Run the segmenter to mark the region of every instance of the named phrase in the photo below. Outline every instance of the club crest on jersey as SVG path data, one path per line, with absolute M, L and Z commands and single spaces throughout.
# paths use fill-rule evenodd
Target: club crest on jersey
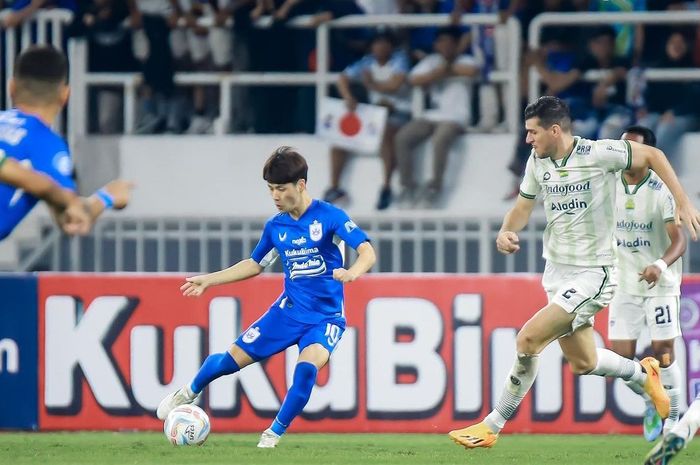
M 255 341 L 260 335 L 260 331 L 258 327 L 252 327 L 247 330 L 243 336 L 243 342 L 247 343 L 251 343 Z
M 562 170 L 558 172 L 560 178 L 565 178 L 569 176 L 569 172 L 565 170 Z
M 319 241 L 322 237 L 323 231 L 322 227 L 322 223 L 318 222 L 318 220 L 314 220 L 309 226 L 309 230 L 310 238 L 314 241 Z
M 625 209 L 630 210 L 631 210 L 635 209 L 635 205 L 634 200 L 630 198 L 629 200 L 628 198 L 625 204 Z

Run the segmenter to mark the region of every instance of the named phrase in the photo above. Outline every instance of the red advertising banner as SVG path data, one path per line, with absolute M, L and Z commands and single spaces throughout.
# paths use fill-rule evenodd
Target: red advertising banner
M 514 357 L 516 330 L 547 301 L 537 276 L 435 275 L 371 275 L 346 286 L 347 330 L 327 367 L 323 369 L 303 417 L 296 419 L 291 431 L 340 432 L 442 432 L 471 423 L 490 411 L 493 398 L 499 394 Z M 39 424 L 41 430 L 162 429 L 162 423 L 155 418 L 155 409 L 163 396 L 189 382 L 208 353 L 225 351 L 238 334 L 262 314 L 282 291 L 281 276 L 265 275 L 246 282 L 210 289 L 202 298 L 183 298 L 178 290 L 183 277 L 147 275 L 48 275 L 39 276 Z M 586 433 L 639 432 L 643 404 L 624 384 L 595 377 L 576 377 L 568 370 L 557 344 L 553 344 L 541 355 L 539 379 L 506 430 L 510 432 Z M 263 363 L 247 367 L 240 373 L 217 380 L 206 389 L 201 404 L 209 413 L 214 431 L 263 431 L 274 417 L 282 401 L 294 367 L 296 351 L 291 349 Z M 597 342 L 603 346 L 608 312 L 602 312 L 595 323 Z

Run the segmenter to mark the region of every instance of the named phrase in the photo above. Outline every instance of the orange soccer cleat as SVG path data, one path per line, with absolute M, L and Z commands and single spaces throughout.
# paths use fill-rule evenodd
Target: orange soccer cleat
M 652 357 L 647 357 L 639 362 L 645 370 L 647 375 L 644 385 L 644 390 L 650 397 L 659 415 L 663 419 L 668 418 L 670 411 L 670 400 L 660 379 L 660 368 L 658 360 Z
M 498 434 L 493 432 L 485 423 L 482 422 L 465 428 L 464 429 L 454 430 L 448 433 L 449 437 L 456 443 L 463 446 L 467 449 L 484 447 L 485 448 L 490 448 L 497 442 Z

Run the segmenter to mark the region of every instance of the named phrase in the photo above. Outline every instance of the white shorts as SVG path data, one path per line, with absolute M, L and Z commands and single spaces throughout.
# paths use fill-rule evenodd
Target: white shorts
M 614 294 L 617 287 L 617 272 L 615 266 L 584 267 L 554 263 L 547 261 L 541 283 L 547 294 L 549 303 L 554 303 L 560 306 L 567 312 L 576 314 L 575 318 L 572 323 L 572 332 L 576 331 L 579 327 L 593 326 L 595 314 L 608 305 Z
M 651 336 L 653 341 L 668 340 L 681 336 L 681 330 L 679 318 L 680 306 L 678 296 L 656 296 L 648 297 L 631 295 L 623 292 L 618 292 L 612 301 L 609 308 L 608 335 L 609 340 L 637 340 L 640 336 L 642 329 L 648 326 Z

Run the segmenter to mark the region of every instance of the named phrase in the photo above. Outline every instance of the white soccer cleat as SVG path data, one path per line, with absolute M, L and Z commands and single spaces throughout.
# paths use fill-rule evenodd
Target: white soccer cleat
M 275 448 L 279 442 L 280 436 L 268 428 L 262 433 L 258 444 L 257 445 L 258 448 Z
M 157 409 L 157 417 L 161 420 L 165 420 L 171 411 L 178 406 L 193 403 L 198 396 L 192 392 L 189 386 L 184 386 L 184 387 L 168 395 L 161 401 Z

